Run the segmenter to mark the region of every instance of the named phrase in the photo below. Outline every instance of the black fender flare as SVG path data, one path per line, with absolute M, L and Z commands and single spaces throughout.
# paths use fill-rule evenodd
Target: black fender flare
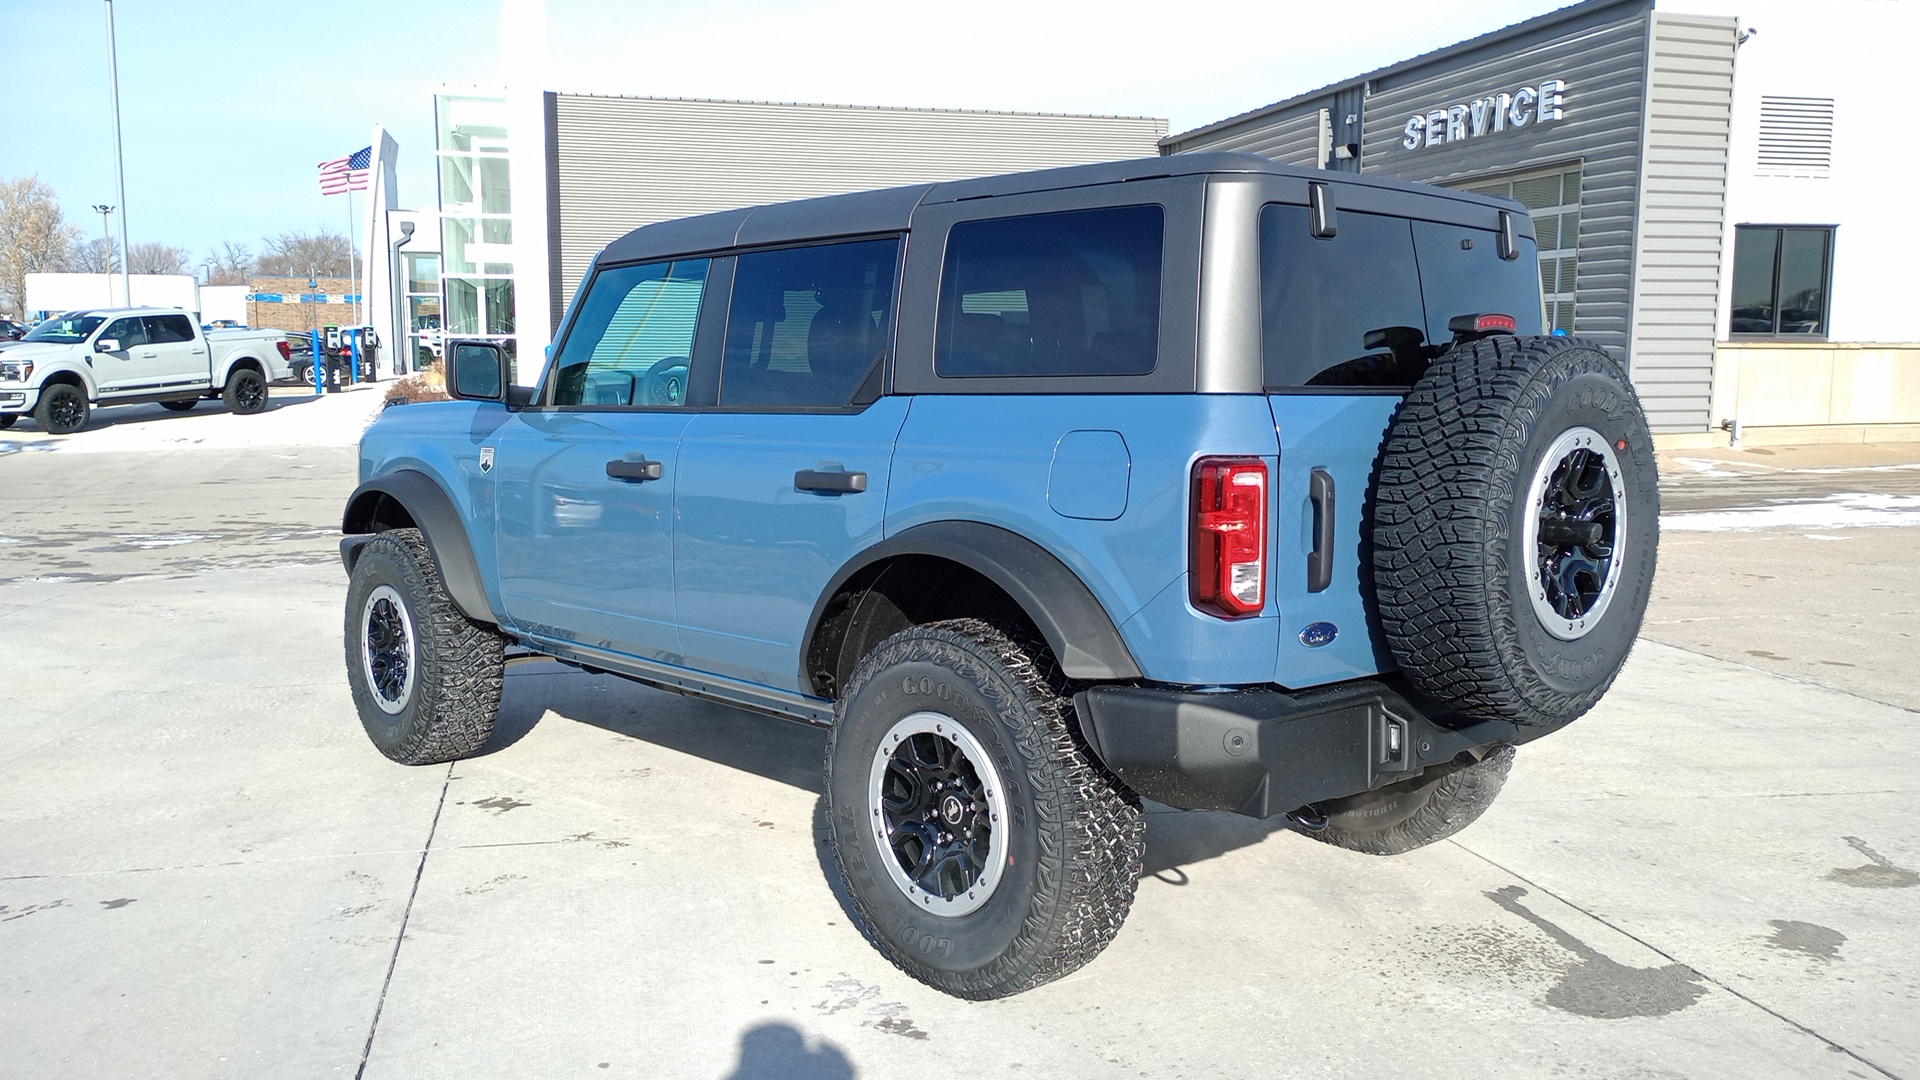
M 1057 557 L 1027 537 L 1000 527 L 979 522 L 949 521 L 914 526 L 863 550 L 837 572 L 816 601 L 802 646 L 802 685 L 807 685 L 806 663 L 829 602 L 854 575 L 886 559 L 903 555 L 932 555 L 965 566 L 995 583 L 1025 612 L 1043 636 L 1067 677 L 1085 680 L 1136 680 L 1144 677 L 1109 613 L 1079 577 Z
M 378 530 L 375 514 L 383 496 L 398 503 L 422 533 L 440 577 L 456 607 L 471 620 L 497 626 L 501 622 L 492 609 L 465 525 L 452 500 L 436 480 L 418 470 L 402 469 L 362 483 L 349 498 L 343 518 L 340 548 L 344 566 L 350 575 L 361 548 Z

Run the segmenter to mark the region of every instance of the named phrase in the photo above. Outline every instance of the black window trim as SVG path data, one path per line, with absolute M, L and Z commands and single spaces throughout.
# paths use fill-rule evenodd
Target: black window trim
M 1728 262 L 1728 304 L 1727 339 L 1745 342 L 1822 343 L 1831 341 L 1832 293 L 1833 271 L 1836 258 L 1838 224 L 1749 222 L 1734 223 L 1734 244 Z M 1734 331 L 1731 327 L 1734 262 L 1732 257 L 1737 253 L 1739 230 L 1773 230 L 1782 234 L 1785 230 L 1822 231 L 1828 233 L 1822 287 L 1822 323 L 1825 330 L 1819 334 L 1781 333 L 1778 329 L 1780 318 L 1780 279 L 1784 254 L 1784 235 L 1780 236 L 1775 246 L 1771 291 L 1774 330 L 1765 332 Z

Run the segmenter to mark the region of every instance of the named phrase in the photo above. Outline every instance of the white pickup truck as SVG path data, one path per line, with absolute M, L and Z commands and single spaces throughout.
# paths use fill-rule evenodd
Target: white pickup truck
M 203 334 L 193 318 L 179 308 L 73 310 L 47 319 L 20 340 L 0 350 L 0 429 L 11 427 L 19 417 L 30 414 L 43 431 L 62 435 L 84 428 L 92 406 L 156 402 L 174 411 L 188 411 L 202 398 L 221 397 L 232 413 L 253 414 L 266 408 L 269 382 L 289 375 L 289 347 L 281 330 L 218 330 Z

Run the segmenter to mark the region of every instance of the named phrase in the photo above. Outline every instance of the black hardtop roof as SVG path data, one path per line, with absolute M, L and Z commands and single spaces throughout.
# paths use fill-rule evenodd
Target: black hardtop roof
M 1241 152 L 1199 152 L 1073 166 L 881 189 L 754 206 L 647 224 L 609 243 L 596 262 L 616 263 L 810 239 L 905 231 L 919 206 L 984 198 L 1173 177 L 1220 174 L 1264 174 L 1347 185 L 1355 185 L 1513 209 L 1520 205 L 1507 200 L 1368 175 L 1318 170 L 1280 164 L 1256 154 Z

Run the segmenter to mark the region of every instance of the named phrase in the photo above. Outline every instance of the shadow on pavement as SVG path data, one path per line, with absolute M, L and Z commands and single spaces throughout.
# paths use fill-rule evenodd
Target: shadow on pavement
M 184 413 L 169 410 L 157 403 L 94 406 L 85 425 L 77 434 L 122 426 L 143 425 L 151 422 L 180 420 L 190 416 L 228 412 L 226 406 L 218 399 L 202 399 L 196 402 L 195 408 Z M 275 382 L 272 387 L 264 414 L 284 408 L 308 404 L 322 397 L 313 393 L 310 387 L 298 388 Z M 46 435 L 29 415 L 23 415 L 9 431 L 11 435 Z
M 755 1026 L 742 1035 L 738 1065 L 723 1080 L 854 1080 L 855 1070 L 843 1051 L 829 1040 L 821 1039 L 810 1046 L 804 1033 L 787 1023 L 773 1022 Z
M 820 865 L 845 913 L 858 925 L 840 883 L 829 839 L 823 771 L 827 731 L 651 689 L 610 675 L 590 675 L 552 662 L 511 669 L 492 738 L 479 756 L 501 752 L 523 738 L 547 712 L 753 774 L 820 796 L 812 826 Z M 1285 818 L 1259 820 L 1226 813 L 1184 812 L 1149 803 L 1143 875 L 1174 885 L 1186 885 L 1188 867 L 1261 842 L 1276 832 L 1290 831 Z

